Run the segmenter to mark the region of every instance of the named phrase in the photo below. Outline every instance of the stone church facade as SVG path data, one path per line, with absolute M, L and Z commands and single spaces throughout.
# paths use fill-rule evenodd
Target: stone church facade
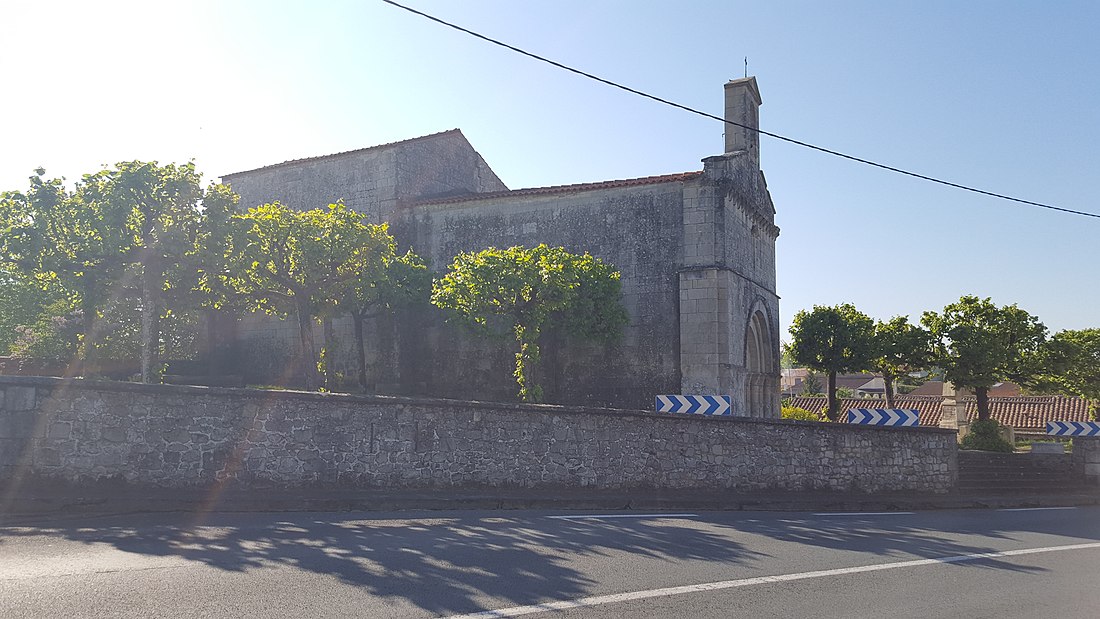
M 509 190 L 457 129 L 391 144 L 273 165 L 222 177 L 249 207 L 276 200 L 303 209 L 320 207 L 341 199 L 374 223 L 387 222 L 402 251 L 409 247 L 427 260 L 432 271 L 442 274 L 458 252 L 541 243 L 595 255 L 620 269 L 624 303 L 631 320 L 620 343 L 602 346 L 550 337 L 544 346 L 539 378 L 549 402 L 651 408 L 655 394 L 731 394 L 735 415 L 773 417 L 779 414 L 778 298 L 776 294 L 774 209 L 759 163 L 758 133 L 727 124 L 724 154 L 704 158 L 702 171 L 576 185 Z M 485 400 L 514 398 L 514 343 L 507 338 L 485 340 L 446 320 L 442 312 L 430 307 L 371 318 L 367 325 L 369 375 L 376 392 Z M 249 382 L 278 382 L 296 340 L 294 322 L 253 315 L 237 321 L 234 342 Z M 752 127 L 757 126 L 760 94 L 754 77 L 725 84 L 725 118 Z M 351 319 L 336 320 L 327 350 L 335 370 L 355 376 Z

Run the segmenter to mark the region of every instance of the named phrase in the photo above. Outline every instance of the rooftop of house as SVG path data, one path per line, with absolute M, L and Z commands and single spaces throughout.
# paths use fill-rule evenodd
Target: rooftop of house
M 1002 424 L 1031 431 L 1043 431 L 1048 421 L 1089 421 L 1089 402 L 1085 399 L 1060 396 L 1018 396 L 1014 397 L 990 397 L 990 416 Z M 942 397 L 927 395 L 920 396 L 906 395 L 895 398 L 895 408 L 918 410 L 921 426 L 938 426 L 941 418 Z M 885 408 L 885 401 L 877 398 L 845 398 L 840 400 L 840 410 L 844 412 L 852 408 Z M 822 410 L 826 404 L 825 396 L 798 396 L 787 399 L 791 405 L 815 412 Z M 966 407 L 967 417 L 971 422 L 977 419 L 977 405 L 974 396 L 966 396 L 961 399 Z

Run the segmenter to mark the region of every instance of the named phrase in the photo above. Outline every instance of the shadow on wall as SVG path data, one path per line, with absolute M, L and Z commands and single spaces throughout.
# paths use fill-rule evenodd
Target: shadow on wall
M 752 576 L 754 567 L 771 559 L 750 547 L 778 548 L 767 539 L 791 543 L 791 553 L 806 545 L 832 549 L 857 550 L 883 557 L 941 557 L 995 551 L 979 540 L 1012 538 L 1022 530 L 1092 539 L 1100 538 L 1100 529 L 1066 531 L 1064 523 L 1033 521 L 1018 529 L 992 530 L 982 513 L 942 514 L 923 516 L 919 526 L 892 519 L 885 527 L 857 519 L 770 514 L 763 516 L 717 514 L 697 520 L 568 521 L 534 517 L 440 517 L 360 520 L 330 515 L 261 516 L 217 514 L 201 525 L 181 525 L 181 520 L 195 516 L 170 516 L 141 527 L 81 523 L 50 528 L 0 528 L 0 537 L 54 535 L 85 544 L 107 544 L 126 552 L 149 556 L 176 557 L 233 573 L 280 566 L 333 577 L 393 603 L 406 603 L 438 615 L 479 611 L 486 595 L 497 605 L 531 605 L 550 599 L 569 599 L 594 594 L 598 582 L 572 564 L 573 557 L 607 557 L 625 565 L 632 557 L 666 562 L 695 561 L 743 568 L 736 572 Z M 954 566 L 1027 572 L 1044 570 L 987 558 Z M 973 544 L 954 541 L 951 537 L 973 539 Z

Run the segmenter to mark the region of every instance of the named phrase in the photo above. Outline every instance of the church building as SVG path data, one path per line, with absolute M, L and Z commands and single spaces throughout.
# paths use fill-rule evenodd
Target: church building
M 458 129 L 359 150 L 280 163 L 224 176 L 246 208 L 275 201 L 306 210 L 341 200 L 373 223 L 388 223 L 402 253 L 408 247 L 425 259 L 434 273 L 442 274 L 458 252 L 544 243 L 594 255 L 621 271 L 623 302 L 631 319 L 620 342 L 608 346 L 556 340 L 544 344 L 538 379 L 548 402 L 652 409 L 655 394 L 732 394 L 735 416 L 779 417 L 779 321 L 775 269 L 776 214 L 759 163 L 759 133 L 727 123 L 723 154 L 703 158 L 701 171 L 561 186 L 509 190 Z M 432 307 L 372 317 L 366 326 L 370 383 L 376 393 L 486 400 L 514 400 L 514 340 L 480 338 Z M 278 382 L 297 345 L 295 323 L 250 315 L 237 322 L 234 343 L 248 382 Z M 755 77 L 725 83 L 725 119 L 756 128 L 761 98 Z M 327 358 L 337 371 L 354 378 L 356 365 L 350 318 L 336 319 Z

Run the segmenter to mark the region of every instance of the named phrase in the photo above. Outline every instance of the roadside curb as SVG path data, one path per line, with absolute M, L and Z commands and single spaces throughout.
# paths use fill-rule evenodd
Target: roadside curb
M 82 493 L 74 489 L 68 492 L 0 494 L 0 524 L 16 520 L 174 512 L 312 512 L 438 510 L 569 510 L 634 511 L 689 510 L 712 511 L 767 511 L 860 512 L 1084 506 L 1100 504 L 1100 491 L 1020 495 L 911 495 L 832 493 L 781 493 L 775 492 L 706 494 L 647 492 L 552 494 L 491 492 L 459 494 L 444 491 L 386 492 L 363 490 L 353 492 L 280 489 L 249 493 L 215 492 L 194 489 L 170 492 L 164 490 Z

